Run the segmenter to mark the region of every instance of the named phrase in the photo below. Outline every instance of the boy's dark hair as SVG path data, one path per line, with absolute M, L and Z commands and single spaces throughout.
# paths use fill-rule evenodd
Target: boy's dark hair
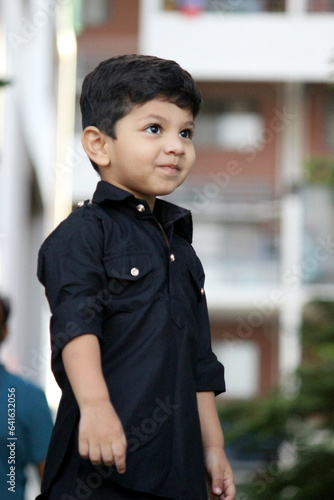
M 114 57 L 102 62 L 84 79 L 80 101 L 83 129 L 89 126 L 95 126 L 115 140 L 115 126 L 116 122 L 130 112 L 134 106 L 145 103 L 157 97 L 161 97 L 181 108 L 189 109 L 195 118 L 198 113 L 202 99 L 199 90 L 190 74 L 179 66 L 175 61 L 162 59 L 158 57 L 132 54 Z M 94 168 L 98 171 L 98 166 L 91 160 Z
M 4 297 L 0 296 L 0 343 L 3 341 L 4 335 L 5 330 L 7 326 L 7 322 L 10 314 L 10 304 L 8 300 Z

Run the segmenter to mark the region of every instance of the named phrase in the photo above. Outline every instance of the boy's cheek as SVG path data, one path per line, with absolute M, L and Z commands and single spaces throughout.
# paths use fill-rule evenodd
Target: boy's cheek
M 193 157 L 189 164 L 188 173 L 191 171 L 195 164 L 196 158 L 196 154 L 194 153 Z
M 190 168 L 192 168 L 194 166 L 196 159 L 196 151 L 194 145 L 192 147 L 192 151 L 190 156 L 191 158 L 190 162 L 191 166 Z

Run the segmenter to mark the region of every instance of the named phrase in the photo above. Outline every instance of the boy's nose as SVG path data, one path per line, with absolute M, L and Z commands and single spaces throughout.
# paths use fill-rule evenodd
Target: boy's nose
M 182 139 L 178 136 L 174 137 L 171 137 L 167 138 L 164 147 L 164 152 L 167 154 L 173 154 L 177 156 L 184 154 L 185 150 L 184 145 Z

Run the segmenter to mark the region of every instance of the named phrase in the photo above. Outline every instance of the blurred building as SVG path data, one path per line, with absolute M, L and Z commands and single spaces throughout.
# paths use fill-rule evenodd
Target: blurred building
M 189 179 L 170 199 L 191 209 L 195 220 L 194 244 L 206 270 L 206 283 L 215 351 L 227 367 L 228 398 L 251 398 L 265 395 L 271 387 L 291 373 L 300 361 L 299 328 L 303 303 L 315 296 L 333 297 L 334 259 L 333 199 L 328 185 L 310 184 L 304 170 L 309 163 L 312 172 L 324 171 L 334 156 L 334 94 L 331 86 L 334 70 L 334 0 L 52 0 L 2 1 L 0 51 L 7 44 L 7 59 L 1 59 L 1 75 L 13 81 L 6 91 L 1 90 L 1 178 L 0 217 L 1 257 L 0 286 L 15 297 L 17 307 L 15 348 L 11 352 L 19 365 L 33 368 L 40 363 L 39 374 L 43 375 L 49 365 L 44 362 L 48 311 L 35 275 L 36 252 L 41 241 L 78 201 L 90 197 L 98 180 L 80 145 L 81 124 L 78 102 L 82 80 L 100 61 L 114 55 L 137 52 L 175 59 L 195 77 L 204 96 L 204 105 L 196 127 L 197 162 Z M 9 37 L 10 33 L 18 34 L 26 40 Z M 74 28 L 79 36 L 74 41 Z

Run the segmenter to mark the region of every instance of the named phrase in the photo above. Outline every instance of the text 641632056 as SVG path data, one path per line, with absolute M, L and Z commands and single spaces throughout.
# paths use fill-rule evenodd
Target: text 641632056
M 15 467 L 16 461 L 16 444 L 17 438 L 15 434 L 16 426 L 16 391 L 14 387 L 10 387 L 8 390 L 8 400 L 7 404 L 8 422 L 8 435 L 7 439 L 8 459 L 8 469 L 7 478 L 8 490 L 15 493 L 16 481 L 16 471 Z

